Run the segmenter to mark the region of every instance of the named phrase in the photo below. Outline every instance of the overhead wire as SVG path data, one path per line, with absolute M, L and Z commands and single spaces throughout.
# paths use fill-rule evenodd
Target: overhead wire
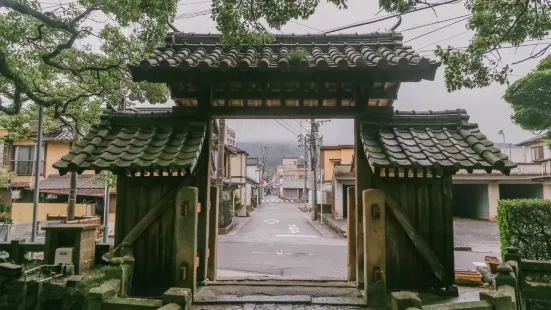
M 462 22 L 468 18 L 464 18 L 454 22 L 438 28 L 425 33 L 408 40 L 407 40 L 402 43 L 406 43 L 417 39 L 433 33 L 441 30 L 451 26 L 459 23 Z
M 416 12 L 448 4 L 460 3 L 460 0 L 447 0 L 445 1 L 439 2 L 426 7 L 416 8 L 410 11 L 402 13 L 397 13 L 391 14 L 381 17 L 377 17 L 373 18 L 363 21 L 331 29 L 321 32 L 322 33 L 327 34 L 356 27 L 362 26 L 390 19 L 401 15 L 402 16 Z
M 273 119 L 274 121 L 283 127 L 288 131 L 292 133 L 294 135 L 298 136 L 299 134 L 295 131 L 286 126 L 277 119 Z
M 467 15 L 463 15 L 447 19 L 430 23 L 417 26 L 401 30 L 400 31 L 400 32 L 404 32 L 417 29 L 422 28 L 433 25 L 449 21 L 457 19 L 472 16 L 469 14 L 465 14 Z

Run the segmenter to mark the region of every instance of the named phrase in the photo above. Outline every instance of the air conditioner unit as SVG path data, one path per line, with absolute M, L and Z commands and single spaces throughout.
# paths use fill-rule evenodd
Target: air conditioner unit
M 54 264 L 73 264 L 73 254 L 74 248 L 70 247 L 66 248 L 57 248 L 55 254 Z

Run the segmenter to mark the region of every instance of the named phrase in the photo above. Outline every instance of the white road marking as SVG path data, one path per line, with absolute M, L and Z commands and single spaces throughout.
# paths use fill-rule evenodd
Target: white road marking
M 316 238 L 319 236 L 303 235 L 276 235 L 276 237 L 305 237 L 312 238 Z
M 262 221 L 268 224 L 274 224 L 279 222 L 279 220 L 275 219 L 270 219 Z
M 296 225 L 287 225 L 289 226 L 288 229 L 291 233 L 295 234 L 301 231 L 299 229 Z

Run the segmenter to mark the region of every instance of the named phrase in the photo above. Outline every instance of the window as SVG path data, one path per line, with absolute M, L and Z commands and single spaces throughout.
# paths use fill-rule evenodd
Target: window
M 30 146 L 15 146 L 15 153 L 14 160 L 12 160 L 13 170 L 17 175 L 33 175 L 34 171 L 34 161 L 36 150 L 34 145 Z M 42 147 L 40 156 L 41 162 L 42 174 L 45 170 L 44 161 L 44 147 Z
M 305 176 L 303 175 L 301 175 L 300 174 L 299 179 L 303 180 Z
M 544 150 L 543 146 L 535 146 L 537 147 L 532 147 L 532 159 L 534 162 L 539 161 L 544 159 Z
M 285 175 L 284 178 L 284 180 L 295 180 L 295 175 Z

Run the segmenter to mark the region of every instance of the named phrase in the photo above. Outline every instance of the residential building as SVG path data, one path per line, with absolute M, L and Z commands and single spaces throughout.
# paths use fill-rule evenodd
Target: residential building
M 351 164 L 338 164 L 333 167 L 333 172 L 331 188 L 332 198 L 331 205 L 331 209 L 334 217 L 338 220 L 344 219 L 348 217 L 347 210 L 348 203 L 347 190 L 349 187 L 354 186 L 354 176 Z
M 38 125 L 36 120 L 29 124 L 31 135 L 28 139 L 18 140 L 9 139 L 9 133 L 4 129 L 0 129 L 0 136 L 5 138 L 4 143 L 0 146 L 2 165 L 16 174 L 7 189 L 0 189 L 0 196 L 5 203 L 9 202 L 13 205 L 11 215 L 15 224 L 32 222 L 35 181 L 35 162 L 37 142 L 36 137 Z M 40 156 L 41 162 L 39 190 L 39 201 L 38 220 L 43 221 L 55 217 L 66 216 L 70 184 L 70 175 L 60 176 L 58 170 L 53 168 L 53 164 L 60 160 L 62 156 L 69 152 L 73 141 L 73 136 L 69 127 L 62 123 L 55 122 L 52 127 L 43 132 L 43 142 Z M 77 177 L 77 203 L 75 212 L 76 216 L 103 214 L 103 210 L 105 189 L 103 185 L 92 182 L 94 171 L 89 171 Z M 110 202 L 110 221 L 114 221 L 116 205 L 116 191 L 112 188 Z
M 225 135 L 225 144 L 231 146 L 236 147 L 236 132 L 234 128 L 226 122 L 225 127 L 226 132 Z
M 502 149 L 503 153 L 510 156 L 511 160 L 517 164 L 517 168 L 513 169 L 508 176 L 496 171 L 489 174 L 481 171 L 469 174 L 465 171 L 459 171 L 453 178 L 453 199 L 455 216 L 495 220 L 497 215 L 497 205 L 499 199 L 535 198 L 551 199 L 551 152 L 546 144 L 546 135 L 539 135 L 515 145 L 509 144 L 495 144 L 498 148 Z
M 320 168 L 324 170 L 323 177 L 323 181 L 328 182 L 333 179 L 334 171 L 335 166 L 340 165 L 351 165 L 354 152 L 354 145 L 336 145 L 332 146 L 320 146 Z
M 247 207 L 255 206 L 255 207 L 259 205 L 260 193 L 261 188 L 260 185 L 260 160 L 257 158 L 246 158 L 246 191 L 245 193 L 246 197 Z
M 304 188 L 306 175 L 307 171 L 306 166 L 306 160 L 303 158 L 299 159 L 298 157 L 284 157 L 282 161 L 283 171 L 281 176 L 282 182 L 282 198 L 284 199 L 295 200 L 304 199 Z

